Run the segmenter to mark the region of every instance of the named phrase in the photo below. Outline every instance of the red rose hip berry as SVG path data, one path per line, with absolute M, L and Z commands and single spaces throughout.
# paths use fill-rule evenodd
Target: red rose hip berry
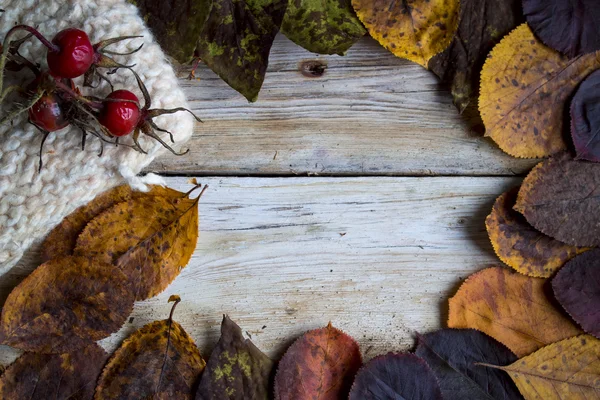
M 55 95 L 51 94 L 45 94 L 28 110 L 30 122 L 46 132 L 53 132 L 61 129 L 70 124 L 65 117 L 64 113 Z
M 75 78 L 84 74 L 91 66 L 94 61 L 95 51 L 91 43 L 87 34 L 79 29 L 70 28 L 61 31 L 52 39 L 52 43 L 56 46 L 55 49 L 48 49 L 47 58 L 48 66 L 52 74 L 57 77 L 64 78 Z
M 106 99 L 117 100 L 131 100 L 136 102 L 126 101 L 105 101 L 101 112 L 98 119 L 101 124 L 114 136 L 124 136 L 130 134 L 136 127 L 140 119 L 139 100 L 135 94 L 127 90 L 117 90 L 108 95 Z

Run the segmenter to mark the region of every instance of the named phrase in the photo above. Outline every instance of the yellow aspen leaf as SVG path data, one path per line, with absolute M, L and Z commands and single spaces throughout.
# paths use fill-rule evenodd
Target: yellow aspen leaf
M 490 214 L 486 219 L 486 227 L 490 240 L 497 255 L 502 261 L 520 273 L 531 276 L 547 278 L 551 276 L 569 260 L 579 254 L 587 250 L 587 248 L 571 246 L 561 242 L 543 234 L 530 225 L 522 215 L 513 209 L 517 198 L 518 188 L 514 188 L 500 196 L 496 201 Z
M 433 56 L 445 50 L 450 44 L 458 26 L 459 14 L 459 0 L 405 0 L 401 1 L 389 0 L 352 0 L 352 4 L 359 18 L 367 28 L 372 37 L 398 57 L 405 58 L 427 68 L 428 62 Z
M 490 53 L 481 73 L 481 85 L 479 103 L 479 108 L 486 130 L 486 135 L 492 138 L 504 152 L 516 157 L 527 158 L 546 157 L 566 149 L 566 144 L 563 138 L 563 126 L 565 105 L 569 97 L 580 82 L 589 74 L 600 67 L 600 53 L 585 54 L 571 60 L 543 44 L 536 38 L 527 24 L 522 24 L 505 37 Z
M 482 364 L 486 366 L 501 369 L 509 374 L 526 400 L 588 400 L 600 398 L 600 340 L 588 335 L 582 335 L 563 340 L 549 345 L 507 366 L 495 366 Z
M 200 375 L 206 364 L 193 340 L 185 331 L 181 325 L 172 319 L 174 309 L 180 299 L 177 295 L 170 315 L 168 319 L 154 322 L 143 327 L 128 337 L 110 359 L 98 381 L 94 400 L 101 400 L 117 399 L 121 400 L 154 399 L 174 400 L 181 399 L 192 399 L 194 389 Z
M 524 356 L 548 344 L 583 333 L 552 304 L 547 297 L 544 290 L 545 279 L 528 277 L 502 267 L 492 267 L 473 274 L 463 283 L 455 295 L 449 302 L 449 312 L 448 327 L 453 328 L 470 328 L 482 331 L 505 345 L 520 357 Z

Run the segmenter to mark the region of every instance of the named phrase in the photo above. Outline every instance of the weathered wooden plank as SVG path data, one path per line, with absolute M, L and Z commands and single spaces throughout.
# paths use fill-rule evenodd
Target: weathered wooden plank
M 325 325 L 330 321 L 358 339 L 367 359 L 386 350 L 400 350 L 411 346 L 414 331 L 426 332 L 441 327 L 446 319 L 447 298 L 454 292 L 463 278 L 491 263 L 498 263 L 485 233 L 484 220 L 497 196 L 519 181 L 515 178 L 432 177 L 420 178 L 209 178 L 201 180 L 210 185 L 200 204 L 201 230 L 198 246 L 190 263 L 172 285 L 158 297 L 136 304 L 132 322 L 102 343 L 112 351 L 125 336 L 148 322 L 167 317 L 170 306 L 166 299 L 172 294 L 179 294 L 183 300 L 177 309 L 176 318 L 195 339 L 204 353 L 208 353 L 217 341 L 222 314 L 227 313 L 249 334 L 258 346 L 272 356 L 279 356 L 290 342 L 303 331 Z M 34 253 L 18 267 L 0 279 L 0 302 L 4 300 L 13 286 L 37 264 Z M 168 178 L 169 185 L 182 190 L 190 188 L 186 178 Z M 0 362 L 8 362 L 15 353 L 4 346 L 0 351 Z
M 181 72 L 181 82 L 193 109 L 206 122 L 198 125 L 190 144 L 191 154 L 180 158 L 166 153 L 147 168 L 155 172 L 218 175 L 262 174 L 267 175 L 294 175 L 298 174 L 365 175 L 510 175 L 526 171 L 534 162 L 530 160 L 518 160 L 505 155 L 492 142 L 469 129 L 468 117 L 458 115 L 448 91 L 440 86 L 433 75 L 418 65 L 396 58 L 371 39 L 365 38 L 357 43 L 346 56 L 317 56 L 302 49 L 280 35 L 275 42 L 266 79 L 258 101 L 252 105 L 230 88 L 204 65 L 199 68 L 196 81 L 186 80 L 187 70 Z M 319 78 L 303 76 L 298 65 L 306 60 L 319 60 L 327 64 L 326 72 Z

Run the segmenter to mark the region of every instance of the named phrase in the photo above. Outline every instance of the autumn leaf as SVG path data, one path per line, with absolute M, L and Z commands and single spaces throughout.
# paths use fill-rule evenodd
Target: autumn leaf
M 450 298 L 448 326 L 452 328 L 470 328 L 479 330 L 489 335 L 505 345 L 520 357 L 528 354 L 550 343 L 581 333 L 581 331 L 549 302 L 543 287 L 547 280 L 527 277 L 502 267 L 495 267 L 482 270 L 470 276 L 461 286 L 454 297 Z
M 600 164 L 573 160 L 569 155 L 565 153 L 538 164 L 526 177 L 521 187 L 514 209 L 524 215 L 530 224 L 543 233 L 565 243 L 576 246 L 587 246 L 591 247 L 600 245 L 600 174 Z
M 581 83 L 571 102 L 570 108 L 571 122 L 571 135 L 577 155 L 577 159 L 600 162 L 600 70 L 592 73 Z
M 487 365 L 506 371 L 514 381 L 523 395 L 528 400 L 587 400 L 600 398 L 600 341 L 592 336 L 582 335 L 551 344 L 512 364 L 504 367 Z
M 459 13 L 459 0 L 408 0 L 404 1 L 386 0 L 352 0 L 352 4 L 359 18 L 363 23 L 373 38 L 398 57 L 405 58 L 427 68 L 428 62 L 432 57 L 446 49 L 450 44 L 458 25 Z
M 93 343 L 84 348 L 72 353 L 54 354 L 24 353 L 0 375 L 0 398 L 7 400 L 27 399 L 32 400 L 46 400 L 50 399 L 59 400 L 92 400 L 97 379 L 108 357 L 105 351 L 97 344 Z
M 355 42 L 366 34 L 366 30 L 356 16 L 351 4 L 351 0 L 290 0 L 282 23 L 281 30 L 290 40 L 312 52 L 322 54 L 336 54 L 343 55 Z
M 119 329 L 132 310 L 134 299 L 132 293 L 124 283 L 127 278 L 117 267 L 84 257 L 69 256 L 51 260 L 41 265 L 18 285 L 9 295 L 3 307 L 0 322 L 0 337 L 2 343 L 27 351 L 46 353 L 60 353 L 72 351 L 85 346 L 91 341 L 103 339 Z
M 550 277 L 569 260 L 587 249 L 568 245 L 544 235 L 531 226 L 524 217 L 513 209 L 517 198 L 518 188 L 514 188 L 500 196 L 496 201 L 490 214 L 486 219 L 486 228 L 495 252 L 502 261 L 520 273 L 535 277 Z
M 212 0 L 173 0 L 165 1 L 143 0 L 131 0 L 139 9 L 144 20 L 153 33 L 157 41 L 166 53 L 181 63 L 189 63 L 193 57 L 198 38 L 212 5 Z
M 583 54 L 600 50 L 600 32 L 597 27 L 600 20 L 600 11 L 596 0 L 523 0 L 523 11 L 529 24 L 536 35 L 548 46 L 572 58 Z
M 362 364 L 362 360 L 358 344 L 349 336 L 334 327 L 330 323 L 327 327 L 308 331 L 291 345 L 279 363 L 275 381 L 275 400 L 311 399 L 326 400 L 335 400 L 347 397 L 355 375 Z
M 118 203 L 128 200 L 132 197 L 132 189 L 127 185 L 121 185 L 105 192 L 96 197 L 93 201 L 79 208 L 62 220 L 62 222 L 54 228 L 46 238 L 42 244 L 41 253 L 41 257 L 44 262 L 54 258 L 72 255 L 75 247 L 77 238 L 88 222 L 101 213 Z
M 552 285 L 555 296 L 561 305 L 582 328 L 586 332 L 600 338 L 600 249 L 595 249 L 579 256 L 568 262 L 559 272 L 552 281 Z
M 180 300 L 178 296 L 171 296 L 170 301 L 175 301 L 168 319 L 154 322 L 144 326 L 128 337 L 110 359 L 99 380 L 96 389 L 95 400 L 117 399 L 121 400 L 132 399 L 162 399 L 167 400 L 192 398 L 194 386 L 205 365 L 200 353 L 193 340 L 185 331 L 181 325 L 172 319 L 175 308 Z
M 600 66 L 600 54 L 590 54 L 570 60 L 559 53 L 543 45 L 533 34 L 527 24 L 522 24 L 505 37 L 491 52 L 482 69 L 479 108 L 486 130 L 486 135 L 492 138 L 502 150 L 513 156 L 525 158 L 546 157 L 566 149 L 566 145 L 563 139 L 563 124 L 565 104 L 578 84 L 589 74 Z
M 424 360 L 413 354 L 389 353 L 388 354 L 376 357 L 362 367 L 357 374 L 350 393 L 349 400 L 397 400 L 401 399 L 412 400 L 442 400 L 442 395 L 436 378 L 432 371 Z
M 429 60 L 428 68 L 438 76 L 443 82 L 451 85 L 451 92 L 455 105 L 462 114 L 472 100 L 478 98 L 480 73 L 486 57 L 492 48 L 504 36 L 517 26 L 522 20 L 520 0 L 460 0 L 460 22 L 453 40 L 448 48 Z
M 256 100 L 264 79 L 271 47 L 276 34 L 279 31 L 289 0 L 213 0 L 213 4 L 202 30 L 198 41 L 197 54 L 204 62 L 228 84 L 243 95 L 251 102 Z
M 206 370 L 203 374 L 196 395 L 195 400 L 239 400 L 246 399 L 261 400 L 270 398 L 270 384 L 272 376 L 274 363 L 249 340 L 243 337 L 241 328 L 225 315 L 221 327 L 221 336 L 207 363 Z
M 507 375 L 501 371 L 487 370 L 475 363 L 485 363 L 497 365 L 506 365 L 514 362 L 518 359 L 510 350 L 500 343 L 481 332 L 471 329 L 444 329 L 419 337 L 418 344 L 415 354 L 424 359 L 432 369 L 439 383 L 444 399 L 461 400 L 513 400 L 521 398 L 520 394 L 517 388 Z
M 107 262 L 115 263 L 125 274 L 134 286 L 136 300 L 143 300 L 159 293 L 164 290 L 187 264 L 197 244 L 198 230 L 198 212 L 197 205 L 200 195 L 195 199 L 188 199 L 184 193 L 179 193 L 179 197 L 158 195 L 167 189 L 158 189 L 150 195 L 140 196 L 116 205 L 92 220 L 78 238 L 75 253 L 101 258 Z

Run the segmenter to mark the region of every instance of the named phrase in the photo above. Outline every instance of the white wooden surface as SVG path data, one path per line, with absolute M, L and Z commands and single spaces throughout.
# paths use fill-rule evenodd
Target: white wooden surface
M 190 143 L 191 155 L 179 158 L 168 153 L 158 158 L 147 170 L 172 174 L 231 175 L 300 175 L 511 175 L 524 173 L 535 161 L 514 159 L 506 155 L 489 140 L 470 130 L 469 118 L 459 115 L 453 105 L 448 91 L 441 87 L 433 74 L 417 65 L 395 57 L 370 38 L 363 38 L 344 56 L 318 56 L 305 51 L 279 34 L 273 47 L 266 79 L 257 102 L 251 105 L 202 64 L 196 73 L 200 80 L 187 81 L 188 70 L 181 71 L 181 81 L 192 108 L 206 122 L 199 124 Z M 307 78 L 299 72 L 299 64 L 307 60 L 320 60 L 327 63 L 326 73 L 320 78 Z
M 520 181 L 515 177 L 338 178 L 224 178 L 198 178 L 210 186 L 200 202 L 200 235 L 198 245 L 189 265 L 164 293 L 155 298 L 136 304 L 132 322 L 102 343 L 111 351 L 132 331 L 156 319 L 165 319 L 170 308 L 167 299 L 171 294 L 179 294 L 183 300 L 174 316 L 198 343 L 203 353 L 207 354 L 218 339 L 222 313 L 228 313 L 262 350 L 274 357 L 280 356 L 290 342 L 305 330 L 325 326 L 329 321 L 358 339 L 366 359 L 385 351 L 405 349 L 412 345 L 415 331 L 426 332 L 441 327 L 446 317 L 447 299 L 466 275 L 497 262 L 485 233 L 484 219 L 498 195 Z M 36 254 L 32 254 L 10 274 L 0 279 L 0 297 L 2 302 L 12 287 L 36 265 Z M 167 178 L 169 185 L 180 190 L 189 188 L 188 178 Z M 17 354 L 7 347 L 0 347 L 0 362 L 6 364 Z

